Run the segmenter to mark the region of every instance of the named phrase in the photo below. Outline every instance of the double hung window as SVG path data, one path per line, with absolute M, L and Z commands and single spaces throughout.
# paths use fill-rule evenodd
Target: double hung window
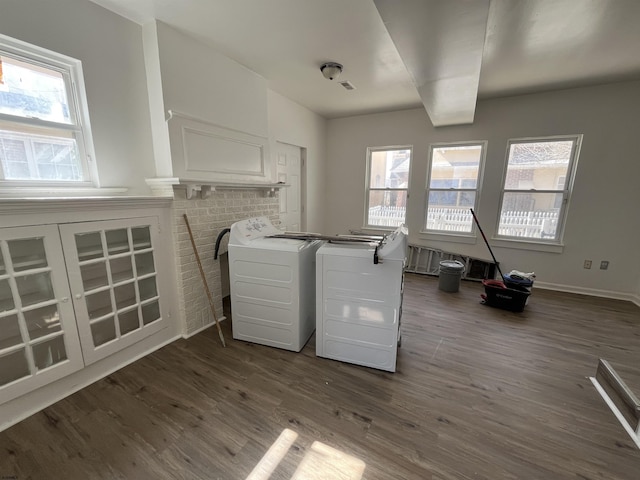
M 41 186 L 46 185 L 93 186 L 88 160 L 91 138 L 82 78 L 81 63 L 77 60 L 0 35 L 0 186 Z
M 367 171 L 365 227 L 380 228 L 395 228 L 405 223 L 412 149 L 408 146 L 392 147 L 369 148 L 367 154 Z
M 475 142 L 473 143 L 438 144 L 431 145 L 426 198 L 427 198 L 426 213 L 424 228 L 425 232 L 449 232 L 455 234 L 470 234 L 474 228 L 470 208 L 475 208 L 478 201 L 486 146 L 486 142 Z
M 498 237 L 506 238 L 529 239 L 554 243 L 560 242 L 563 228 L 581 141 L 581 135 L 573 136 L 509 140 L 507 152 L 507 164 L 503 186 L 498 229 Z

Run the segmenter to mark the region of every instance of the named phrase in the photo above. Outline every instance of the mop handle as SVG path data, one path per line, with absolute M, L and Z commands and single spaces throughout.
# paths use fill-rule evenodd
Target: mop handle
M 499 272 L 502 279 L 504 280 L 504 276 L 501 270 L 493 252 L 483 231 L 480 225 L 473 209 L 471 207 L 470 209 L 471 213 L 478 228 L 484 240 L 485 244 L 486 244 L 494 262 Z

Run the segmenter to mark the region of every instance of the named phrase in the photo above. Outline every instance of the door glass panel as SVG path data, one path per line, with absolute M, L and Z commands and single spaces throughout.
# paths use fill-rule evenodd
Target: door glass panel
M 153 254 L 152 252 L 148 252 L 144 253 L 138 254 L 135 257 L 136 267 L 136 271 L 138 276 L 142 276 L 151 273 L 155 271 L 154 267 Z
M 120 326 L 120 331 L 121 335 L 122 335 L 140 328 L 139 321 L 138 312 L 137 308 L 123 313 L 118 313 L 118 317 Z
M 113 283 L 116 283 L 133 278 L 133 272 L 131 260 L 130 256 L 120 258 L 112 259 L 110 261 L 111 274 Z
M 15 277 L 19 295 L 21 299 L 23 307 L 43 302 L 54 298 L 54 291 L 51 283 L 50 272 L 44 272 L 36 274 L 20 276 Z
M 112 255 L 125 252 L 130 250 L 129 245 L 128 237 L 126 229 L 120 229 L 116 230 L 110 230 L 105 232 L 107 244 L 107 248 L 109 255 Z
M 92 335 L 95 348 L 105 343 L 115 339 L 116 336 L 114 319 L 115 318 L 111 317 L 110 318 L 94 323 L 91 326 Z
M 151 303 L 142 306 L 142 312 L 144 326 L 160 318 L 160 311 L 158 302 L 155 301 Z
M 103 250 L 100 232 L 92 232 L 90 233 L 84 233 L 75 235 L 77 249 L 79 260 L 82 261 L 103 257 Z
M 18 321 L 17 315 L 11 315 L 6 317 L 0 318 L 0 350 L 23 343 Z
M 134 283 L 133 282 L 128 284 L 119 286 L 114 288 L 114 291 L 116 303 L 116 309 L 119 310 L 128 306 L 134 305 L 136 302 Z
M 4 260 L 1 249 L 0 251 L 0 275 L 2 275 L 6 274 L 6 269 Z
M 152 298 L 157 296 L 157 293 L 155 280 L 155 276 L 138 281 L 140 297 L 141 301 Z
M 61 331 L 60 318 L 56 304 L 23 312 L 26 324 L 29 332 L 29 336 L 31 340 L 56 332 Z
M 149 248 L 151 247 L 151 240 L 149 227 L 137 227 L 131 229 L 133 242 L 134 246 L 134 250 L 139 250 Z
M 61 335 L 54 338 L 32 346 L 35 364 L 38 370 L 44 369 L 61 362 L 67 359 L 66 351 L 64 343 L 64 337 Z
M 98 318 L 112 312 L 110 290 L 103 291 L 92 294 L 85 297 L 89 318 L 92 319 Z
M 15 307 L 10 286 L 8 279 L 3 279 L 5 280 L 0 280 L 0 312 L 11 310 Z
M 18 272 L 33 269 L 47 267 L 47 262 L 46 255 L 42 238 L 32 238 L 28 239 L 11 240 L 7 242 L 9 247 L 11 257 L 14 271 Z
M 4 385 L 21 378 L 30 375 L 30 372 L 25 352 L 25 348 L 5 355 L 0 356 L 0 385 Z
M 105 261 L 81 266 L 80 268 L 83 284 L 84 292 L 98 288 L 109 284 Z

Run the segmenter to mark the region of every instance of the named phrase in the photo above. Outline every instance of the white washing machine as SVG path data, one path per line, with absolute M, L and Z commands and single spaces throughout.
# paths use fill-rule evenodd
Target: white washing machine
M 232 224 L 228 246 L 233 338 L 298 352 L 302 349 L 315 330 L 315 254 L 323 242 L 317 240 L 311 241 L 265 237 L 283 233 L 272 225 L 267 216 L 245 220 Z
M 326 243 L 317 251 L 316 282 L 316 352 L 318 356 L 393 372 L 396 368 L 397 347 L 400 341 L 400 326 L 404 271 L 407 247 L 407 228 L 403 226 L 386 236 L 380 245 L 368 244 Z M 374 264 L 376 253 L 379 263 Z

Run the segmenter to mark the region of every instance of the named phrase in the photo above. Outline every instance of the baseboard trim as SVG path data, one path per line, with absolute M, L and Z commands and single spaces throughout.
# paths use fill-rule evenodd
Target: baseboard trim
M 640 306 L 640 297 L 631 293 L 625 293 L 606 290 L 572 286 L 567 285 L 536 281 L 534 284 L 534 289 L 538 288 L 548 290 L 552 290 L 564 292 L 591 296 L 607 298 L 628 301 Z
M 197 334 L 215 325 L 216 323 L 217 322 L 213 321 L 209 323 L 192 332 L 189 332 L 182 335 L 182 338 L 187 339 L 188 339 Z M 227 319 L 223 316 L 219 318 L 220 323 L 221 322 Z
M 125 360 L 97 375 L 80 381 L 69 388 L 60 394 L 55 394 L 43 401 L 38 403 L 38 405 L 16 415 L 6 422 L 0 423 L 0 432 L 39 412 L 96 382 L 112 374 L 121 369 L 177 340 L 182 339 L 182 335 L 177 335 L 149 348 L 143 352 Z

